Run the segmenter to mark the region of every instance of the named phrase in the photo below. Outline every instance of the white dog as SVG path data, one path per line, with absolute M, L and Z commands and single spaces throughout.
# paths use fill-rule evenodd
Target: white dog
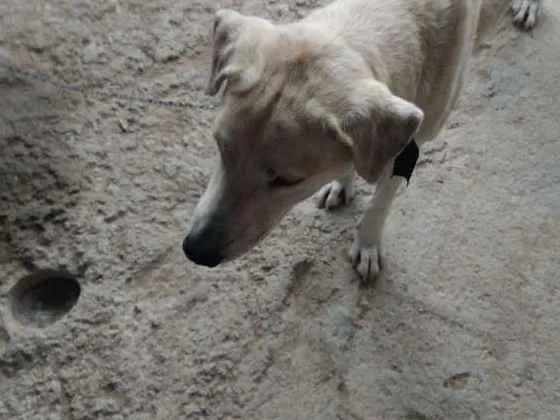
M 213 31 L 213 57 L 208 93 L 217 94 L 224 87 L 221 109 L 215 123 L 214 137 L 219 148 L 219 163 L 204 194 L 196 207 L 191 229 L 183 243 L 185 255 L 195 263 L 211 267 L 240 256 L 257 244 L 293 206 L 319 190 L 319 206 L 331 209 L 348 202 L 352 195 L 354 170 L 368 182 L 377 185 L 372 200 L 359 225 L 350 252 L 353 265 L 363 280 L 373 280 L 381 269 L 380 240 L 383 226 L 399 185 L 410 177 L 418 156 L 418 146 L 436 137 L 444 125 L 455 104 L 463 82 L 467 62 L 485 30 L 496 26 L 500 18 L 512 8 L 516 24 L 526 29 L 533 28 L 540 10 L 540 0 L 500 0 L 339 0 L 291 24 L 274 24 L 264 19 L 228 10 L 217 11 Z

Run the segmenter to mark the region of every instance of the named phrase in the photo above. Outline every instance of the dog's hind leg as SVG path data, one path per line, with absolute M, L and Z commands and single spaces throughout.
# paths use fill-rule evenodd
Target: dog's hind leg
M 540 13 L 541 9 L 541 0 L 512 0 L 512 10 L 514 15 L 513 20 L 516 25 L 517 26 L 523 29 L 530 30 L 536 25 L 537 19 Z

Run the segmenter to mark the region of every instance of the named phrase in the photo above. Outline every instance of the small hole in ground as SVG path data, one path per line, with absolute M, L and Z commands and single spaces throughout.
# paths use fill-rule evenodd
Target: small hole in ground
M 81 293 L 81 287 L 78 281 L 69 273 L 61 270 L 43 269 L 27 275 L 18 281 L 9 292 L 9 296 L 11 311 L 15 319 L 24 324 L 43 327 L 54 323 L 70 312 L 77 302 Z

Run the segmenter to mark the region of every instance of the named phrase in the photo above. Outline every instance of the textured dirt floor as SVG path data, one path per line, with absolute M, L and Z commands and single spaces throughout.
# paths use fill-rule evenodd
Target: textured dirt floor
M 223 1 L 123 0 L 0 1 L 0 63 L 9 61 L 67 83 L 91 85 L 92 91 L 188 101 L 190 108 L 172 109 L 125 100 L 67 94 L 45 84 L 22 79 L 0 66 L 0 333 L 0 419 L 349 419 L 558 419 L 560 403 L 560 2 L 549 0 L 540 26 L 531 34 L 520 33 L 506 23 L 496 38 L 477 55 L 459 107 L 440 139 L 427 147 L 407 192 L 398 198 L 385 233 L 386 272 L 375 288 L 361 288 L 344 255 L 370 190 L 361 184 L 355 205 L 331 215 L 316 209 L 312 199 L 297 206 L 259 247 L 238 261 L 213 270 L 194 266 L 183 257 L 180 246 L 191 212 L 206 183 L 215 150 L 209 131 L 216 102 L 203 94 L 209 66 L 209 32 L 214 8 L 226 6 L 280 20 L 294 19 L 321 2 L 312 0 Z M 39 267 L 65 267 L 77 276 L 82 286 L 81 297 L 68 316 L 37 329 L 12 311 L 9 291 L 20 278 Z

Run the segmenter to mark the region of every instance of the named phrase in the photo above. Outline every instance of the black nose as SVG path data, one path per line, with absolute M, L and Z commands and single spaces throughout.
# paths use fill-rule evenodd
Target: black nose
M 218 250 L 217 250 L 205 243 L 205 241 L 190 234 L 183 240 L 183 250 L 187 258 L 196 264 L 208 267 L 216 267 L 221 262 L 223 258 Z

